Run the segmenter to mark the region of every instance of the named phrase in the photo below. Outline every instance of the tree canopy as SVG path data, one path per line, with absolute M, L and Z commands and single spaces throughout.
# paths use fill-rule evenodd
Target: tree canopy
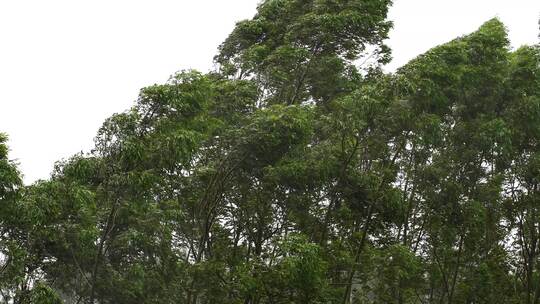
M 97 133 L 93 150 L 58 162 L 49 179 L 23 186 L 16 164 L 9 160 L 5 136 L 0 134 L 0 303 L 119 303 L 253 304 L 362 303 L 442 303 L 540 303 L 540 45 L 511 49 L 505 26 L 497 19 L 489 20 L 476 31 L 427 51 L 393 73 L 384 73 L 381 67 L 390 60 L 390 49 L 384 44 L 392 24 L 387 18 L 390 0 L 265 0 L 252 19 L 239 22 L 214 57 L 217 69 L 211 72 L 183 71 L 174 74 L 166 83 L 143 88 L 132 108 L 108 118 Z

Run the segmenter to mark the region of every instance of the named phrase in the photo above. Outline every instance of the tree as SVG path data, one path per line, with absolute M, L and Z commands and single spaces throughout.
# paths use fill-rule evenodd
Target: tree
M 281 103 L 286 104 L 297 104 L 309 101 L 325 103 L 339 95 L 352 91 L 360 75 L 353 61 L 368 56 L 381 63 L 389 61 L 389 49 L 384 43 L 392 24 L 386 20 L 390 0 L 371 0 L 367 1 L 351 0 L 344 1 L 322 0 L 301 1 L 297 0 L 267 0 L 259 5 L 257 14 L 253 19 L 240 22 L 221 46 L 215 60 L 220 66 L 220 71 L 225 75 L 240 79 L 252 79 L 258 83 L 261 98 L 260 103 L 265 104 Z
M 384 73 L 380 67 L 391 55 L 383 42 L 392 23 L 385 19 L 390 1 L 322 0 L 268 0 L 261 3 L 254 18 L 238 24 L 214 57 L 219 70 L 206 74 L 188 70 L 173 75 L 167 83 L 143 88 L 133 108 L 107 119 L 98 132 L 93 150 L 57 163 L 50 179 L 23 187 L 16 165 L 8 160 L 4 137 L 0 137 L 0 248 L 1 252 L 0 287 L 4 301 L 19 303 L 236 303 L 240 304 L 313 303 L 394 303 L 399 304 L 540 303 L 540 221 L 538 203 L 540 111 L 540 47 L 527 46 L 511 51 L 504 25 L 497 19 L 490 20 L 474 32 L 429 50 L 393 73 Z

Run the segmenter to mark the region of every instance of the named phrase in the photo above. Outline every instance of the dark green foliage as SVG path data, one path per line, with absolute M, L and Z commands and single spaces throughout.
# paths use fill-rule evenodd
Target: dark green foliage
M 194 71 L 179 72 L 164 84 L 143 88 L 134 107 L 107 120 L 97 134 L 94 151 L 57 163 L 51 179 L 23 187 L 16 166 L 8 158 L 4 135 L 0 139 L 0 301 L 8 303 L 185 303 L 189 304 L 426 303 L 540 303 L 540 47 L 526 46 L 511 52 L 504 25 L 497 19 L 490 20 L 477 31 L 430 50 L 392 74 L 381 73 L 380 65 L 388 61 L 389 51 L 383 43 L 391 24 L 385 18 L 391 1 L 321 0 L 263 0 L 254 19 L 239 22 L 215 58 L 220 70 L 205 75 Z M 368 67 L 357 65 L 368 58 L 375 59 Z
M 234 76 L 239 79 L 252 78 L 259 85 L 262 103 L 298 104 L 312 99 L 317 102 L 327 102 L 336 96 L 348 92 L 357 85 L 359 75 L 353 61 L 363 57 L 368 49 L 376 62 L 389 62 L 389 51 L 382 41 L 387 37 L 391 23 L 385 20 L 391 0 L 349 0 L 345 1 L 325 0 L 269 0 L 261 3 L 257 14 L 253 19 L 239 22 L 233 32 L 220 47 L 220 52 L 215 58 L 223 74 Z

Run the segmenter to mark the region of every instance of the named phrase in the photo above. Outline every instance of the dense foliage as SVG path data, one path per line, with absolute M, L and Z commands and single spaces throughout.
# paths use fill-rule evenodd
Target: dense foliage
M 390 75 L 379 68 L 390 59 L 390 51 L 383 43 L 392 24 L 385 19 L 391 0 L 263 0 L 254 19 L 239 22 L 214 59 L 218 68 L 207 75 L 194 71 L 177 72 L 166 84 L 143 88 L 134 107 L 107 120 L 97 134 L 94 151 L 58 163 L 50 179 L 23 187 L 17 167 L 7 158 L 6 136 L 0 135 L 0 301 L 7 303 L 185 303 L 189 304 L 368 303 L 540 303 L 540 46 L 527 46 L 511 51 L 504 26 L 497 18 L 484 24 L 478 31 L 430 50 Z

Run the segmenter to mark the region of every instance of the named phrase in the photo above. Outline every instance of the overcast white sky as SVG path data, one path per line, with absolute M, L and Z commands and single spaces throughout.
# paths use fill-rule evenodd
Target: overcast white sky
M 212 68 L 212 59 L 217 47 L 232 29 L 236 21 L 249 18 L 255 13 L 258 0 L 91 0 L 0 0 L 0 131 L 10 135 L 11 157 L 19 162 L 26 183 L 48 177 L 55 161 L 91 148 L 94 135 L 104 119 L 131 106 L 141 87 L 166 81 L 171 74 L 178 70 L 190 68 L 206 71 Z M 387 70 L 392 70 L 432 47 L 474 30 L 489 18 L 499 16 L 509 29 L 513 46 L 537 43 L 540 0 L 396 0 L 389 17 L 396 23 L 389 42 L 395 58 Z

